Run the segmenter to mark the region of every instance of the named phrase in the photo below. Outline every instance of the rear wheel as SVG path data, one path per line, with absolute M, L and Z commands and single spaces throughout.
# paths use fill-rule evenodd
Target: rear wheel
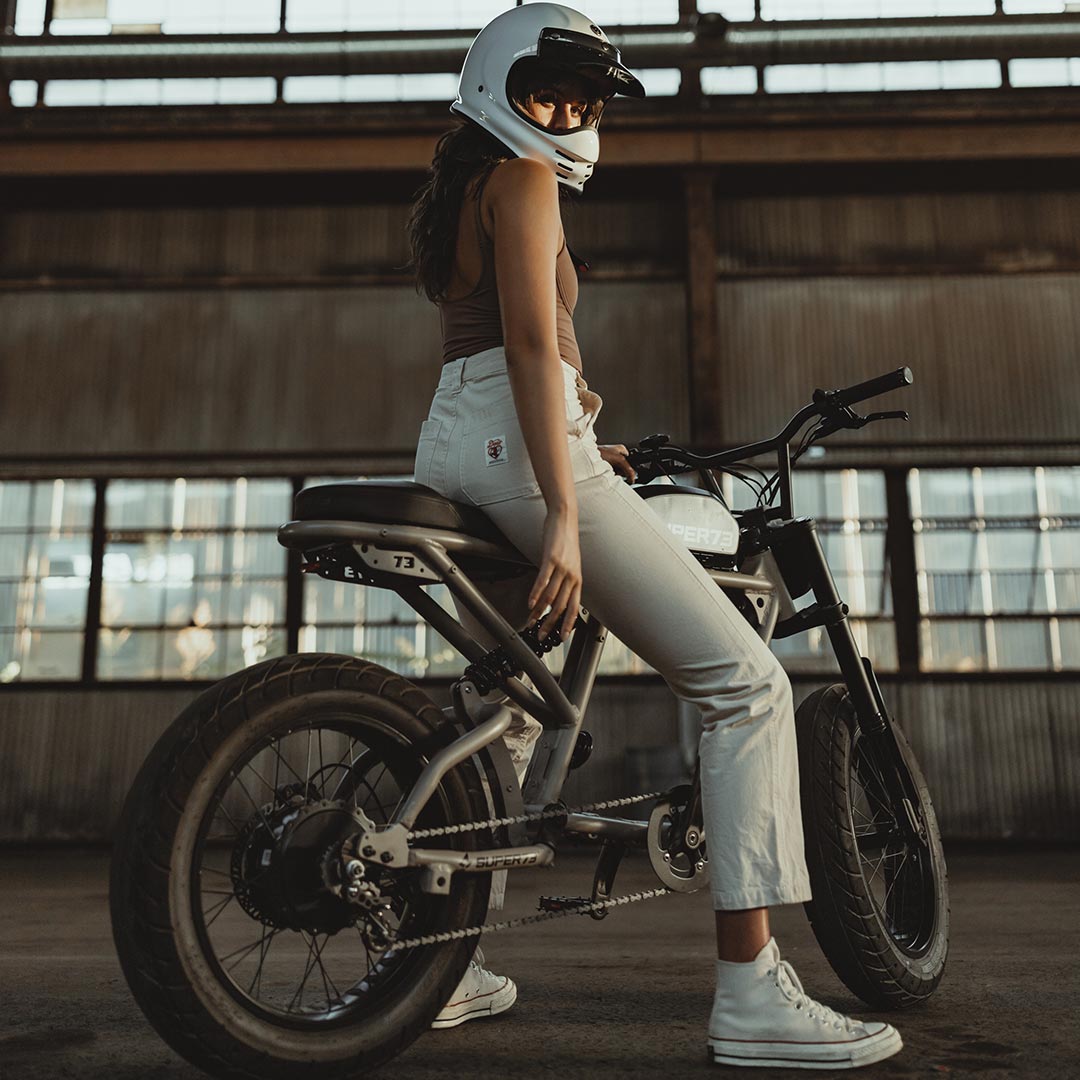
M 389 941 L 483 923 L 491 880 L 487 875 L 456 875 L 448 897 L 423 893 L 415 870 L 369 872 L 363 883 L 364 909 L 334 894 L 337 844 L 371 823 L 386 823 L 430 756 L 453 736 L 439 709 L 418 688 L 383 668 L 351 657 L 309 654 L 270 661 L 227 678 L 201 695 L 171 726 L 145 762 L 123 810 L 112 867 L 111 904 L 114 935 L 125 975 L 139 1004 L 160 1034 L 184 1057 L 215 1075 L 252 1078 L 357 1076 L 393 1057 L 426 1030 L 465 972 L 475 938 L 395 953 Z M 416 826 L 435 827 L 489 817 L 477 771 L 468 762 L 447 774 Z M 475 847 L 483 835 L 470 831 L 448 838 L 461 848 Z
M 903 1008 L 927 999 L 942 978 L 948 949 L 949 911 L 946 867 L 936 818 L 924 777 L 903 732 L 890 720 L 900 754 L 896 764 L 910 778 L 919 798 L 911 809 L 923 827 L 924 843 L 909 839 L 901 827 L 908 811 L 892 804 L 881 776 L 883 765 L 856 723 L 854 708 L 843 683 L 812 692 L 796 712 L 800 765 L 800 782 L 806 854 L 813 898 L 805 907 L 820 946 L 839 977 L 852 992 L 876 1009 Z

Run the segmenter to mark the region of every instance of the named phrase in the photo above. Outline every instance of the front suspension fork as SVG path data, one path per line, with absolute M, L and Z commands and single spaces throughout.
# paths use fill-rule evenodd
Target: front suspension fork
M 815 522 L 807 517 L 769 523 L 770 545 L 790 596 L 795 599 L 812 590 L 814 602 L 776 625 L 773 637 L 783 637 L 817 626 L 824 626 L 841 670 L 854 711 L 854 720 L 867 753 L 881 777 L 891 805 L 898 809 L 898 825 L 910 842 L 925 847 L 928 842 L 925 825 L 918 811 L 919 796 L 910 773 L 900 765 L 902 757 L 879 683 L 869 658 L 861 655 L 847 618 L 849 609 L 840 597 L 820 543 Z

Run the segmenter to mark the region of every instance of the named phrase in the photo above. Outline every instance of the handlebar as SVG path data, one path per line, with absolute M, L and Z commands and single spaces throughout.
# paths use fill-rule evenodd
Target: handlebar
M 908 419 L 907 413 L 902 411 L 875 413 L 863 418 L 851 410 L 849 405 L 914 383 L 911 368 L 906 366 L 838 390 L 814 389 L 812 403 L 802 408 L 775 437 L 710 455 L 701 455 L 670 445 L 667 435 L 651 435 L 629 450 L 628 460 L 638 473 L 639 482 L 644 482 L 668 470 L 664 466 L 675 466 L 675 471 L 701 470 L 706 483 L 719 494 L 715 478 L 707 470 L 738 464 L 769 450 L 777 453 L 782 517 L 791 517 L 791 465 L 812 441 L 842 428 L 859 428 L 872 421 L 890 418 Z M 821 417 L 821 421 L 805 438 L 792 458 L 789 441 L 812 417 Z M 767 492 L 770 481 L 761 492 Z
M 814 401 L 819 402 L 819 395 L 828 395 L 833 403 L 842 406 L 847 406 L 913 383 L 913 375 L 910 367 L 905 366 L 892 372 L 887 373 L 837 391 L 830 392 L 819 390 L 814 391 Z

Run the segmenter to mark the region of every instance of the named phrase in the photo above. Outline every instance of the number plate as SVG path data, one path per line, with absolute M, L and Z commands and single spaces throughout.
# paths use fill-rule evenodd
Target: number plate
M 424 563 L 420 557 L 413 552 L 377 548 L 369 544 L 353 546 L 361 559 L 369 568 L 383 572 L 435 581 L 439 580 L 434 571 Z

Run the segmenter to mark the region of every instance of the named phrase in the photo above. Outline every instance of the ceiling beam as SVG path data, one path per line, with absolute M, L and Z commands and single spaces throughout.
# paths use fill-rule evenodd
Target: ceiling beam
M 1080 159 L 1080 117 L 1034 120 L 1019 116 L 1014 119 L 936 121 L 826 122 L 686 126 L 636 129 L 621 127 L 604 134 L 602 163 L 606 166 L 639 167 L 688 167 L 765 164 L 948 162 L 1026 158 Z M 103 132 L 49 139 L 19 133 L 0 142 L 0 177 L 99 175 L 117 174 L 136 175 L 238 173 L 378 172 L 427 169 L 439 129 L 398 133 L 291 133 L 254 131 L 228 134 L 145 135 Z

